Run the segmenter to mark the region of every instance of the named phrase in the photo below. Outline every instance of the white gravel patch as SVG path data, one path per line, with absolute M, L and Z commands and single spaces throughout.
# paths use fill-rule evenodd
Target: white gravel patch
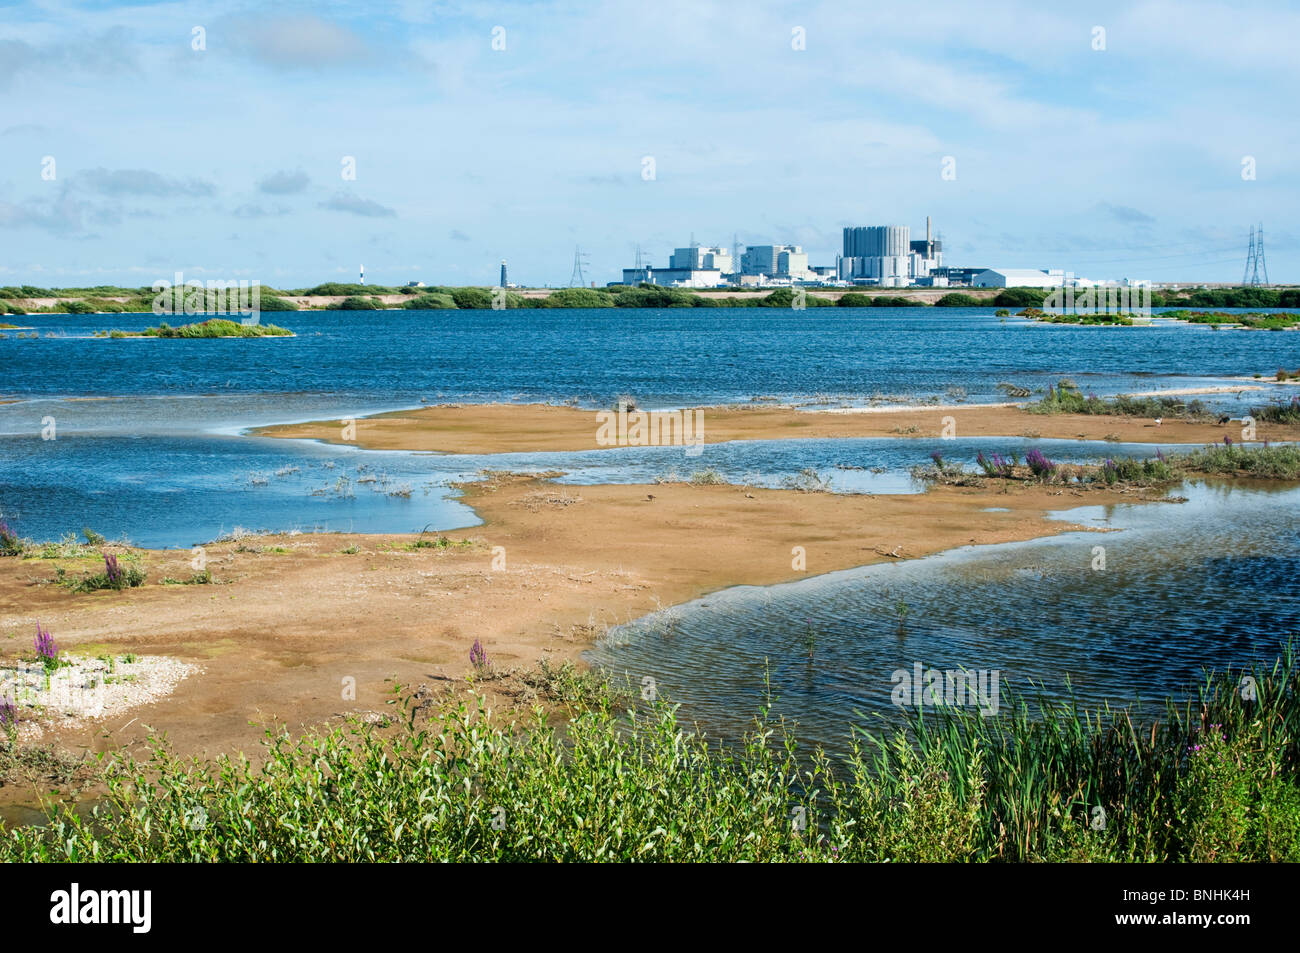
M 81 728 L 101 720 L 117 716 L 171 694 L 182 680 L 203 670 L 199 667 L 165 656 L 138 656 L 114 655 L 110 660 L 63 653 L 60 658 L 61 666 L 48 674 L 40 663 L 28 661 L 0 662 L 0 705 L 12 704 L 17 715 L 18 734 L 21 741 L 39 738 L 49 729 Z

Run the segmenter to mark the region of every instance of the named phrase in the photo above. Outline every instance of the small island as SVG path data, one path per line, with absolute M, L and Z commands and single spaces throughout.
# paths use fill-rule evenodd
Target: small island
M 226 319 L 211 319 L 207 321 L 172 327 L 166 323 L 141 331 L 126 331 L 114 330 L 108 333 L 108 337 L 116 339 L 133 337 L 178 338 L 242 338 L 294 336 L 292 331 L 273 325 L 246 325 Z

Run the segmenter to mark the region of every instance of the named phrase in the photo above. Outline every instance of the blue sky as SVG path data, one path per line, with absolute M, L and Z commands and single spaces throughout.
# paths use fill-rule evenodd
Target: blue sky
M 361 262 L 371 283 L 493 284 L 503 257 L 515 282 L 564 285 L 580 244 L 597 283 L 617 279 L 640 244 L 656 266 L 686 243 L 802 243 L 814 264 L 832 264 L 844 225 L 909 224 L 918 235 L 929 213 L 945 239 L 947 264 L 1063 268 L 1094 278 L 1238 282 L 1251 223 L 1264 223 L 1269 278 L 1300 282 L 1297 175 L 1300 171 L 1300 58 L 1294 55 L 1300 12 L 1284 3 L 1225 4 L 1188 2 L 1047 5 L 1040 3 L 719 3 L 646 0 L 625 3 L 147 4 L 66 3 L 0 4 L 0 284 L 146 284 L 172 276 L 257 279 L 283 288 L 354 278 Z M 947 156 L 955 159 L 955 179 L 940 176 Z M 355 158 L 356 179 L 342 178 L 347 156 Z M 1243 178 L 1244 157 L 1253 157 L 1255 178 Z M 654 178 L 643 178 L 645 156 L 654 157 Z

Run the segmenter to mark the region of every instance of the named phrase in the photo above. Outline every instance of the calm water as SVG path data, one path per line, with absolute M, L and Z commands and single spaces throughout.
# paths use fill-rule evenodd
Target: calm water
M 1151 700 L 1184 693 L 1206 669 L 1275 659 L 1285 633 L 1300 632 L 1300 488 L 1249 488 L 1196 483 L 1176 491 L 1187 503 L 1086 507 L 1057 514 L 1061 519 L 1121 532 L 1075 533 L 1019 544 L 970 547 L 924 559 L 866 567 L 773 587 L 732 588 L 618 628 L 588 655 L 594 663 L 631 675 L 636 684 L 649 674 L 659 691 L 682 703 L 684 717 L 727 739 L 747 729 L 764 698 L 766 673 L 778 712 L 798 722 L 798 737 L 843 755 L 851 723 L 877 729 L 900 721 L 902 710 L 891 703 L 892 672 L 915 667 L 1000 671 L 1000 686 L 1064 694 L 1067 676 L 1081 702 Z M 1093 569 L 1094 546 L 1105 546 L 1105 569 Z
M 773 398 L 802 405 L 860 404 L 874 396 L 948 401 L 963 390 L 971 401 L 1001 400 L 1000 380 L 1040 389 L 1066 374 L 1097 394 L 1221 383 L 1217 378 L 1300 366 L 1300 335 L 1173 326 L 1129 329 L 1051 327 L 993 318 L 991 309 L 645 310 L 590 311 L 308 312 L 269 316 L 299 334 L 293 339 L 182 341 L 93 339 L 93 332 L 110 328 L 140 329 L 154 322 L 153 315 L 43 315 L 22 319 L 48 335 L 37 339 L 0 338 L 0 364 L 6 371 L 0 402 L 0 515 L 30 537 L 49 538 L 87 526 L 149 546 L 189 546 L 234 528 L 402 532 L 473 524 L 476 520 L 445 485 L 485 466 L 567 470 L 569 482 L 640 481 L 714 465 L 728 477 L 773 486 L 805 467 L 814 467 L 844 491 L 909 492 L 906 470 L 932 449 L 921 441 L 782 442 L 708 446 L 702 457 L 687 458 L 678 450 L 614 450 L 587 454 L 516 454 L 485 458 L 373 453 L 236 436 L 257 424 L 362 414 L 436 401 L 571 401 L 589 407 L 606 407 L 619 394 L 632 394 L 646 407 Z M 970 460 L 978 450 L 1021 449 L 1019 440 L 984 443 L 943 444 L 945 456 Z M 1052 446 L 1045 451 L 1066 458 L 1145 452 L 1142 448 Z M 1238 414 L 1261 397 L 1247 392 L 1214 399 Z M 52 418 L 57 440 L 39 439 Z

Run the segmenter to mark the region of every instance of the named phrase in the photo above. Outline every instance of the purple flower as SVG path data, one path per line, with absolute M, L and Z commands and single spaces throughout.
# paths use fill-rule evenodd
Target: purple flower
M 1050 476 L 1056 471 L 1056 465 L 1047 458 L 1035 447 L 1026 454 L 1026 463 L 1030 468 L 1034 475 L 1041 478 Z
M 474 644 L 469 653 L 469 658 L 472 665 L 477 669 L 481 671 L 489 667 L 490 663 L 486 651 L 482 645 L 480 640 L 476 639 Z
M 38 620 L 37 625 L 37 632 L 34 640 L 37 657 L 48 670 L 57 665 L 58 653 L 59 649 L 48 629 L 42 629 Z
M 123 577 L 123 572 L 119 565 L 115 555 L 107 553 L 103 555 L 105 561 L 106 573 L 109 583 L 115 588 L 120 587 Z
M 12 697 L 0 697 L 0 728 L 5 728 L 16 725 L 18 718 L 16 704 Z
M 1225 435 L 1223 439 L 1225 446 L 1232 446 L 1233 442 L 1230 436 Z

